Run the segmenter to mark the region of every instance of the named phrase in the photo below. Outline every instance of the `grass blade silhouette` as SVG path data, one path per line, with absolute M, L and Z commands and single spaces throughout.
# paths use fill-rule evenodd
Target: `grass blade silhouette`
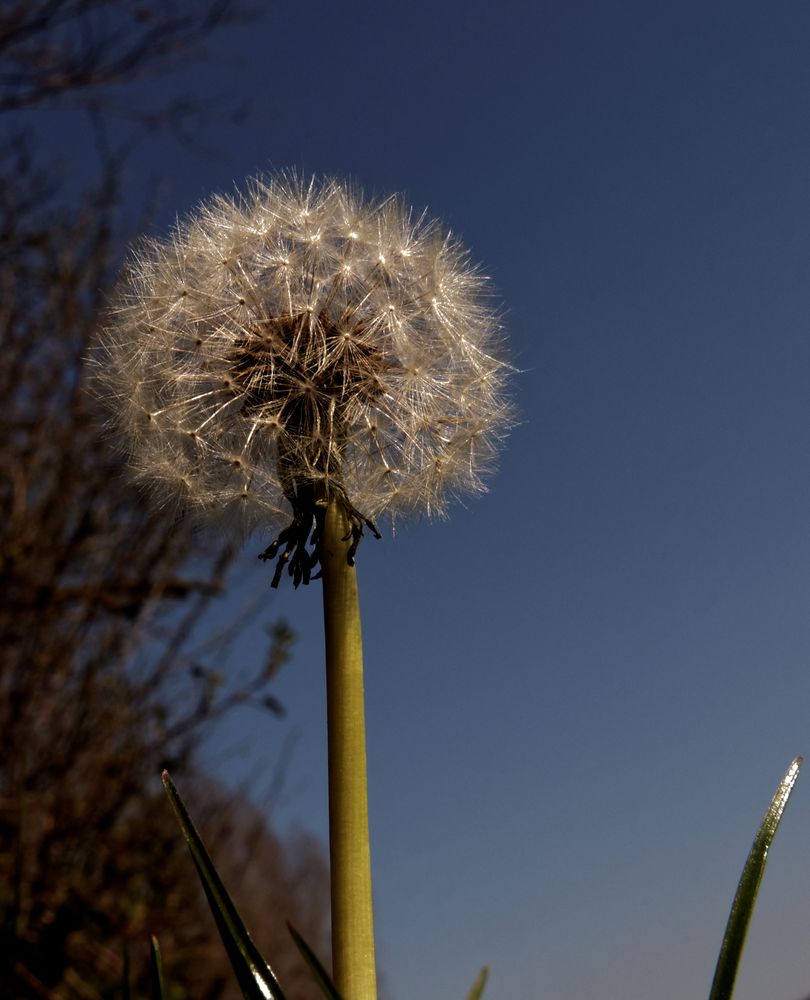
M 253 942 L 222 882 L 167 771 L 162 774 L 163 784 L 190 850 L 218 928 L 245 1000 L 286 1000 L 274 973 Z
M 150 952 L 150 957 L 152 988 L 152 1000 L 164 1000 L 165 996 L 165 991 L 162 966 L 162 960 L 158 940 L 154 935 L 151 937 Z
M 303 938 L 288 921 L 287 927 L 299 951 L 311 970 L 317 983 L 321 988 L 328 1000 L 344 1000 L 329 975 L 315 954 Z
M 467 1000 L 481 1000 L 482 995 L 488 978 L 489 970 L 487 966 L 484 966 L 481 971 L 467 996 Z

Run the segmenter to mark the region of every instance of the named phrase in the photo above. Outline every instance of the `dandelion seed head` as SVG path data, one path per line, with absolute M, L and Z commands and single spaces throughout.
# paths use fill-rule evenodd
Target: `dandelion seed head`
M 305 181 L 291 174 L 253 180 L 242 195 L 213 198 L 177 224 L 166 241 L 145 241 L 132 253 L 101 338 L 96 378 L 137 476 L 153 488 L 161 502 L 177 504 L 187 511 L 233 519 L 245 534 L 260 524 L 275 527 L 288 522 L 301 491 L 314 489 L 321 501 L 345 497 L 366 519 L 422 512 L 442 516 L 452 498 L 482 490 L 512 416 L 506 390 L 510 368 L 501 355 L 501 328 L 488 281 L 472 264 L 461 244 L 426 215 L 414 216 L 398 197 L 374 202 L 336 180 Z

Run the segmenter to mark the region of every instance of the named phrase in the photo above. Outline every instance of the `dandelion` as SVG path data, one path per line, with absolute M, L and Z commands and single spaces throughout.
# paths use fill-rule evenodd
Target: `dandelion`
M 361 629 L 354 557 L 365 528 L 379 537 L 376 520 L 418 512 L 442 516 L 452 497 L 481 490 L 511 416 L 504 389 L 510 369 L 500 356 L 500 326 L 486 279 L 472 266 L 461 244 L 424 215 L 414 217 L 397 197 L 373 203 L 335 180 L 305 182 L 291 175 L 253 181 L 243 196 L 214 198 L 176 226 L 168 241 L 144 243 L 131 259 L 101 341 L 97 379 L 135 471 L 163 500 L 190 512 L 232 521 L 244 535 L 259 525 L 279 531 L 260 557 L 277 560 L 272 584 L 277 587 L 286 566 L 296 585 L 322 575 L 326 654 L 333 975 L 339 993 L 355 1000 L 374 1000 L 376 993 L 368 821 Z
M 376 519 L 419 512 L 443 516 L 452 497 L 481 490 L 510 417 L 503 389 L 509 368 L 499 356 L 499 324 L 486 281 L 471 264 L 461 244 L 424 215 L 414 217 L 397 197 L 372 203 L 337 181 L 307 182 L 286 175 L 253 181 L 244 196 L 214 198 L 176 226 L 168 241 L 143 243 L 130 260 L 103 339 L 98 377 L 135 472 L 165 503 L 232 522 L 244 536 L 258 525 L 283 528 L 261 557 L 278 559 L 274 587 L 286 565 L 296 584 L 308 581 L 318 558 L 325 507 L 335 499 L 347 516 L 351 541 L 347 559 L 352 562 L 365 526 L 377 536 Z

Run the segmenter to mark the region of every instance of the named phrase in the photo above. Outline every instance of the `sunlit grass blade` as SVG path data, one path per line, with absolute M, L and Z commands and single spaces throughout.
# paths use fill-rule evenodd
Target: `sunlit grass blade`
M 341 996 L 328 974 L 312 950 L 303 938 L 288 921 L 287 927 L 299 951 L 313 973 L 315 978 L 328 1000 L 342 1000 Z
M 187 842 L 218 928 L 245 1000 L 285 1000 L 283 992 L 271 969 L 254 944 L 223 884 L 168 773 L 164 771 L 162 776 L 165 789 Z
M 150 955 L 151 963 L 152 1000 L 164 1000 L 165 994 L 162 965 L 162 960 L 158 940 L 155 936 L 151 936 L 151 942 Z
M 467 1000 L 479 1000 L 482 996 L 488 977 L 489 971 L 488 967 L 484 966 L 481 971 L 467 996 Z
M 799 774 L 803 758 L 797 757 L 790 766 L 782 780 L 762 821 L 745 864 L 731 909 L 719 955 L 711 990 L 708 1000 L 728 1000 L 732 994 L 745 939 L 765 867 L 768 852 Z

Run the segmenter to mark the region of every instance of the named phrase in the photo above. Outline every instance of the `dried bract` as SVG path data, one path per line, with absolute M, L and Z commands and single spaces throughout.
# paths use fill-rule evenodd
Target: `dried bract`
M 341 501 L 353 530 L 352 557 L 362 530 L 382 514 L 442 514 L 453 495 L 480 490 L 511 416 L 504 389 L 509 367 L 499 356 L 500 327 L 487 282 L 470 263 L 463 246 L 424 215 L 415 219 L 397 197 L 374 203 L 335 180 L 305 182 L 291 175 L 252 181 L 245 196 L 214 198 L 176 226 L 168 241 L 144 243 L 131 258 L 102 340 L 98 379 L 137 474 L 166 501 L 235 520 L 242 530 L 294 521 L 263 555 L 281 554 L 278 572 L 291 557 L 295 578 L 307 580 L 318 555 L 306 557 L 307 535 L 330 499 Z

